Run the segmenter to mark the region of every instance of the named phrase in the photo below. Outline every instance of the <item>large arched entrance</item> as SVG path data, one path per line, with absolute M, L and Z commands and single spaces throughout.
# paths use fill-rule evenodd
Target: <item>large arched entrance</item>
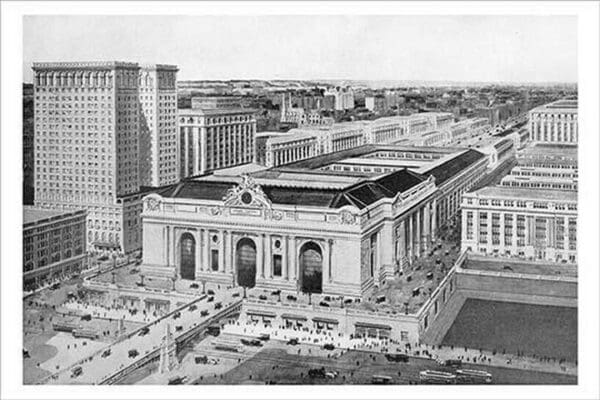
M 314 242 L 311 241 L 306 243 L 301 247 L 299 255 L 299 262 L 300 282 L 301 290 L 306 293 L 322 293 L 322 284 L 323 262 L 322 252 L 320 246 Z
M 249 288 L 254 287 L 256 282 L 256 247 L 254 241 L 248 238 L 243 238 L 238 241 L 236 248 L 236 267 L 237 281 L 238 285 Z
M 196 267 L 195 262 L 195 253 L 196 243 L 195 239 L 192 234 L 186 232 L 181 236 L 180 241 L 180 275 L 182 279 L 195 280 L 195 271 Z

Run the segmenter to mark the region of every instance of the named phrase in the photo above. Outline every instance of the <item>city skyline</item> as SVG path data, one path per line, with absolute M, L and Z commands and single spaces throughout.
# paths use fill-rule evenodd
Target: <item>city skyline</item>
M 576 18 L 568 16 L 397 16 L 218 16 L 24 16 L 24 33 L 23 79 L 31 83 L 31 64 L 40 61 L 90 61 L 137 60 L 141 63 L 166 63 L 180 65 L 179 80 L 373 80 L 373 76 L 389 81 L 511 83 L 577 83 L 577 40 Z M 132 39 L 114 41 L 115 37 Z M 357 43 L 361 51 L 355 52 Z

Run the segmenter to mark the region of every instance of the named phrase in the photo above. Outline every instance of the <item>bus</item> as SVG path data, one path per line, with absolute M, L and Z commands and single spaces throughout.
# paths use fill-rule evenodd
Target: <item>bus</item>
M 96 339 L 98 338 L 98 333 L 95 331 L 87 329 L 76 329 L 72 331 L 73 337 L 77 338 L 81 338 Z
M 487 384 L 492 384 L 492 374 L 485 371 L 474 370 L 464 369 L 457 369 L 456 373 L 459 383 Z
M 57 331 L 68 332 L 72 332 L 75 330 L 80 328 L 80 326 L 81 325 L 67 322 L 56 322 L 52 324 L 52 326 L 53 330 Z
M 430 370 L 426 370 L 424 371 L 420 371 L 419 378 L 422 383 L 435 384 L 455 384 L 457 379 L 456 375 L 447 372 Z
M 212 344 L 216 350 L 222 350 L 232 352 L 243 352 L 243 346 L 235 342 L 216 340 L 212 342 Z
M 372 384 L 391 384 L 392 382 L 392 377 L 383 375 L 373 375 L 371 381 Z

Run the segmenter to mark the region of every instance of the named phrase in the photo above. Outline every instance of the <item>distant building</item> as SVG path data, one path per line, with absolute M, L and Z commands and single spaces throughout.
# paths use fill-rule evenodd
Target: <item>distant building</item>
M 255 137 L 256 148 L 255 152 L 256 154 L 255 158 L 255 162 L 260 165 L 267 165 L 266 157 L 267 149 L 267 141 L 272 138 L 284 137 L 290 134 L 287 132 L 277 132 L 267 131 L 257 133 Z
M 25 290 L 30 290 L 54 280 L 64 279 L 75 273 L 79 272 L 87 266 L 86 240 L 86 210 L 55 211 L 25 206 L 23 212 L 23 285 Z
M 387 109 L 386 102 L 386 98 L 382 95 L 378 95 L 374 96 L 369 96 L 365 97 L 365 108 L 373 112 L 381 112 Z
M 266 167 L 272 167 L 282 165 L 301 160 L 313 157 L 319 154 L 319 143 L 316 136 L 308 132 L 293 132 L 282 135 L 269 137 L 264 143 L 265 149 L 264 160 Z
M 577 100 L 560 100 L 533 109 L 529 113 L 529 124 L 530 138 L 532 142 L 551 143 L 578 143 L 578 104 Z
M 181 178 L 203 174 L 216 169 L 225 168 L 253 162 L 255 154 L 256 121 L 253 110 L 247 109 L 179 109 L 178 117 L 179 121 L 180 174 Z
M 191 98 L 191 108 L 196 109 L 220 109 L 241 108 L 241 97 L 237 96 L 195 96 Z
M 577 263 L 577 192 L 558 190 L 532 190 L 528 188 L 518 188 L 497 186 L 484 188 L 464 195 L 462 205 L 462 249 L 476 254 L 503 257 L 511 257 L 569 263 Z
M 336 87 L 328 90 L 325 94 L 325 96 L 333 96 L 334 102 L 333 109 L 337 111 L 341 111 L 354 109 L 355 106 L 353 90 L 349 87 L 344 88 Z

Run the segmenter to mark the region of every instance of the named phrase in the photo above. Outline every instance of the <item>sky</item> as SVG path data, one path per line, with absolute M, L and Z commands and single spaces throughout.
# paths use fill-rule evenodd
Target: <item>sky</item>
M 129 61 L 143 63 L 176 64 L 179 68 L 178 80 L 281 79 L 405 80 L 428 81 L 501 82 L 577 82 L 577 18 L 573 16 L 375 16 L 362 15 L 342 16 L 52 16 L 24 16 L 23 68 L 24 82 L 31 82 L 31 63 L 46 61 Z

